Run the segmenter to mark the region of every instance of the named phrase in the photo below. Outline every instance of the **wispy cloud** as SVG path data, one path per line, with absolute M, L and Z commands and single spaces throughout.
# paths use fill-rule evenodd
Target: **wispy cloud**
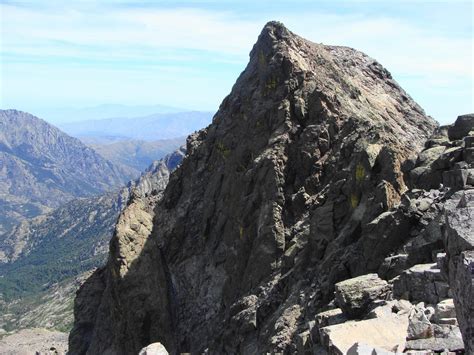
M 436 92 L 437 87 L 462 92 L 460 100 L 468 101 L 462 108 L 472 108 L 473 56 L 472 32 L 464 30 L 458 33 L 435 30 L 436 24 L 416 20 L 402 14 L 379 12 L 369 16 L 362 11 L 342 11 L 326 2 L 322 9 L 309 6 L 310 2 L 286 3 L 276 1 L 272 11 L 246 10 L 237 6 L 225 6 L 226 2 L 187 2 L 179 8 L 171 2 L 150 2 L 132 3 L 107 1 L 98 3 L 88 2 L 67 3 L 55 2 L 40 6 L 34 3 L 18 4 L 4 1 L 0 5 L 1 21 L 2 83 L 4 105 L 21 102 L 21 87 L 32 91 L 47 87 L 48 93 L 42 93 L 42 100 L 54 105 L 54 100 L 84 102 L 94 97 L 100 100 L 128 100 L 132 103 L 148 100 L 176 105 L 188 102 L 191 106 L 216 107 L 246 63 L 248 53 L 264 23 L 271 19 L 281 20 L 293 31 L 311 40 L 330 44 L 347 45 L 364 51 L 388 67 L 399 81 L 432 113 L 442 116 L 449 114 L 440 110 Z M 67 81 L 78 84 L 66 92 L 64 86 Z M 105 81 L 122 82 L 120 90 Z M 175 80 L 180 74 L 187 77 L 186 82 Z M 213 82 L 214 88 L 203 91 L 209 82 Z M 141 94 L 137 80 L 138 76 L 142 81 Z M 154 100 L 150 92 L 159 93 Z M 245 4 L 252 10 L 252 1 Z M 430 90 L 423 89 L 423 84 L 430 86 Z M 350 6 L 355 1 L 346 1 Z

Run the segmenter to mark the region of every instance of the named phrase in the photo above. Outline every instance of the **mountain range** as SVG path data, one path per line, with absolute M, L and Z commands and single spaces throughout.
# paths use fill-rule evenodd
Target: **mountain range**
M 78 197 L 85 197 L 100 194 L 123 185 L 132 177 L 132 173 L 116 166 L 77 139 L 69 136 L 50 124 L 36 117 L 24 112 L 13 110 L 1 110 L 0 115 L 0 205 L 3 212 L 0 217 L 0 234 L 18 221 L 48 212 L 66 202 Z
M 185 143 L 185 136 L 179 138 L 152 141 L 134 140 L 121 140 L 109 143 L 98 142 L 92 139 L 88 140 L 83 137 L 82 141 L 86 143 L 102 156 L 117 165 L 126 167 L 124 168 L 131 171 L 138 177 L 151 163 L 164 157 L 177 149 Z
M 44 108 L 35 109 L 33 112 L 38 114 L 38 116 L 43 117 L 49 122 L 56 124 L 63 122 L 69 122 L 89 120 L 95 120 L 104 119 L 112 117 L 136 117 L 145 116 L 153 114 L 161 114 L 182 112 L 187 110 L 179 108 L 163 105 L 134 105 L 112 104 L 102 104 L 100 105 L 87 107 L 77 108 L 66 107 L 62 108 Z
M 111 118 L 96 120 L 85 120 L 77 122 L 61 123 L 58 125 L 63 131 L 72 136 L 82 139 L 88 139 L 104 137 L 115 137 L 115 139 L 125 140 L 129 139 L 138 140 L 153 141 L 167 139 L 172 139 L 189 134 L 206 126 L 212 121 L 212 112 L 190 111 L 191 112 L 161 113 L 139 117 L 125 117 Z

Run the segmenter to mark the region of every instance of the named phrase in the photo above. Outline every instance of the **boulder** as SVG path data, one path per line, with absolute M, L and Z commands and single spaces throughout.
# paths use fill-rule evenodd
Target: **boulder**
M 317 328 L 322 328 L 328 326 L 342 323 L 346 321 L 347 319 L 340 308 L 335 308 L 337 309 L 334 309 L 322 312 L 316 315 L 315 320 L 315 324 Z
M 423 150 L 419 155 L 417 161 L 417 166 L 427 166 L 434 162 L 446 149 L 446 147 L 444 146 L 434 146 L 434 147 Z
M 474 135 L 470 135 L 465 137 L 464 138 L 464 145 L 466 149 L 470 148 L 474 148 Z
M 406 339 L 408 323 L 408 314 L 394 314 L 390 316 L 358 321 L 349 321 L 341 324 L 330 326 L 320 329 L 321 338 L 321 342 L 331 354 L 346 354 L 355 343 L 362 343 L 391 352 L 399 352 L 403 351 Z
M 465 114 L 458 117 L 455 122 L 448 130 L 448 136 L 450 140 L 458 140 L 462 139 L 466 136 L 469 135 L 470 131 L 474 130 L 474 114 Z
M 428 264 L 419 264 L 412 267 L 404 272 L 393 280 L 393 297 L 407 299 L 411 301 L 424 302 L 431 304 L 436 304 L 443 299 L 448 298 L 449 287 L 442 277 L 441 270 L 437 268 L 437 263 L 432 263 Z
M 149 345 L 140 350 L 139 355 L 169 355 L 168 351 L 166 349 L 161 343 L 157 342 Z
M 361 317 L 363 315 L 367 312 L 372 302 L 378 299 L 384 299 L 390 290 L 390 286 L 386 281 L 379 278 L 377 274 L 367 274 L 340 282 L 335 285 L 335 299 L 336 303 L 348 317 L 353 318 Z
M 462 160 L 463 148 L 461 147 L 454 147 L 446 149 L 431 165 L 432 169 L 437 170 L 447 169 L 452 168 L 454 164 Z
M 465 187 L 466 186 L 469 173 L 469 169 L 455 169 L 457 170 L 452 170 L 444 171 L 443 174 L 443 182 L 444 186 L 449 187 L 455 189 L 461 189 Z
M 463 159 L 466 163 L 470 164 L 474 163 L 474 147 L 468 147 L 470 148 L 465 148 L 463 152 Z
M 446 318 L 454 318 L 456 317 L 456 313 L 453 299 L 447 299 L 440 302 L 436 305 L 435 312 L 435 318 L 439 320 L 439 319 Z
M 454 336 L 453 337 L 443 338 L 434 338 L 422 339 L 410 340 L 406 342 L 405 350 L 413 350 L 420 351 L 427 350 L 431 351 L 430 353 L 436 352 L 437 353 L 441 352 L 456 351 L 462 352 L 464 349 L 462 338 Z
M 399 254 L 391 256 L 385 258 L 378 271 L 378 273 L 382 278 L 387 279 L 392 279 L 397 276 L 401 274 L 403 271 L 407 269 L 408 263 L 408 254 Z
M 407 332 L 407 340 L 422 339 L 433 337 L 434 333 L 434 329 L 433 326 L 425 313 L 425 310 L 423 306 L 417 306 L 412 309 L 409 316 L 409 322 Z

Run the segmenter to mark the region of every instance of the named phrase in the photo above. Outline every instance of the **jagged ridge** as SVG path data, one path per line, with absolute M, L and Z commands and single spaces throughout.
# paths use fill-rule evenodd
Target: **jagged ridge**
M 107 268 L 96 273 L 80 290 L 76 303 L 76 323 L 70 338 L 71 353 L 103 353 L 132 354 L 151 342 L 160 341 L 172 352 L 250 353 L 295 350 L 295 335 L 304 329 L 306 322 L 331 300 L 335 282 L 379 269 L 385 257 L 404 241 L 381 226 L 375 228 L 369 223 L 399 202 L 406 188 L 401 164 L 420 150 L 436 125 L 375 60 L 351 48 L 315 44 L 296 36 L 279 23 L 270 22 L 264 28 L 250 54 L 250 62 L 217 112 L 211 125 L 188 139 L 187 156 L 182 165 L 172 176 L 163 196 L 150 206 L 146 199 L 137 201 L 123 213 L 112 242 Z

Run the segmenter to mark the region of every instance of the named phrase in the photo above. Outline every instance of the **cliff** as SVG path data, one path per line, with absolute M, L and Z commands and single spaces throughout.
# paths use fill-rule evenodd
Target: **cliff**
M 428 162 L 418 156 L 437 126 L 393 79 L 388 71 L 373 59 L 351 48 L 312 43 L 292 33 L 279 23 L 270 21 L 264 28 L 251 52 L 248 65 L 222 103 L 210 126 L 187 138 L 187 154 L 182 164 L 170 177 L 170 181 L 164 193 L 135 198 L 119 218 L 106 267 L 96 272 L 78 291 L 75 308 L 75 326 L 70 335 L 71 354 L 133 354 L 152 342 L 162 342 L 170 353 L 193 352 L 257 354 L 268 352 L 314 351 L 321 345 L 338 354 L 346 345 L 334 345 L 339 331 L 349 335 L 347 328 L 331 328 L 334 319 L 320 314 L 325 311 L 337 316 L 341 325 L 352 327 L 353 334 L 370 334 L 370 329 L 392 326 L 402 331 L 397 338 L 380 341 L 387 351 L 404 350 L 406 341 L 418 340 L 417 335 L 406 335 L 407 327 L 423 309 L 407 301 L 420 301 L 436 305 L 448 298 L 448 283 L 439 270 L 431 272 L 436 251 L 443 248 L 443 232 L 431 235 L 427 225 L 438 226 L 443 204 L 449 196 L 416 189 L 414 169 L 427 173 L 433 168 L 430 164 L 439 158 L 441 177 L 447 172 L 446 183 L 455 161 L 433 151 Z M 404 288 L 418 271 L 427 278 L 416 278 L 423 289 L 436 286 L 444 289 L 412 296 Z M 371 312 L 382 301 L 389 318 L 377 319 L 380 314 Z M 462 345 L 458 329 L 452 341 L 456 350 Z M 365 283 L 374 289 L 366 295 L 356 286 Z M 459 144 L 445 137 L 437 140 L 448 146 Z M 389 259 L 408 250 L 406 258 Z

